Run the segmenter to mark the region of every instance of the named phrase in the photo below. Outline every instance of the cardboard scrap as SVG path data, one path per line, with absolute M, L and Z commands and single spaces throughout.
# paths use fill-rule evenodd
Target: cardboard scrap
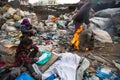
M 58 58 L 59 56 L 55 54 L 52 54 L 51 58 L 46 64 L 42 66 L 40 65 L 38 66 L 40 70 L 42 73 L 46 71 Z

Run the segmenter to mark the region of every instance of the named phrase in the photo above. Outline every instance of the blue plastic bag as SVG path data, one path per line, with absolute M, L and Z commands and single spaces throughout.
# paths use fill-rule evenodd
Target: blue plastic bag
M 103 79 L 112 77 L 113 74 L 112 73 L 108 74 L 104 73 L 99 70 L 96 70 L 96 73 L 99 78 Z
M 52 75 L 45 79 L 46 80 L 54 80 L 55 79 L 55 75 L 53 73 Z
M 120 80 L 120 77 L 118 77 L 113 80 Z
M 26 73 L 22 73 L 22 74 L 18 76 L 15 80 L 36 80 L 34 79 L 30 76 L 30 75 Z

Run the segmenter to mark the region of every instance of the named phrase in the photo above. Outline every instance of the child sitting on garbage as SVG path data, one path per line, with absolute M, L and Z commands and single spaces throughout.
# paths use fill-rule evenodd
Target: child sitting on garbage
M 20 42 L 20 43 L 17 48 L 16 51 L 15 57 L 15 61 L 13 65 L 5 67 L 7 68 L 18 67 L 25 67 L 23 68 L 27 69 L 27 72 L 28 70 L 30 74 L 34 76 L 34 70 L 32 66 L 32 64 L 33 64 L 40 59 L 36 58 L 37 54 L 40 54 L 37 46 L 33 45 L 33 41 L 31 39 L 27 38 L 23 38 Z M 14 80 L 16 74 L 18 76 L 16 73 L 9 73 L 9 78 L 10 76 L 9 80 Z M 6 80 L 8 80 L 7 78 Z M 13 79 L 10 79 L 11 78 Z
M 21 31 L 23 36 L 21 38 L 34 36 L 35 35 L 35 31 L 33 27 L 30 23 L 28 19 L 24 19 L 21 24 Z
M 35 62 L 39 59 L 35 58 L 37 54 L 39 51 L 37 46 L 33 45 L 33 41 L 31 39 L 27 38 L 23 38 L 18 46 L 17 50 L 16 51 L 15 59 L 16 63 L 15 61 L 16 66 L 18 66 L 22 64 L 23 63 L 24 63 L 30 64 Z

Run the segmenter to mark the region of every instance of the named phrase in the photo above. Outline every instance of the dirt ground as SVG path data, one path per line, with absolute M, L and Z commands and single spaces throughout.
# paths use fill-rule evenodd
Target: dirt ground
M 116 44 L 104 44 L 103 47 L 94 49 L 94 50 L 87 52 L 78 51 L 74 51 L 71 53 L 78 54 L 80 56 L 86 57 L 88 59 L 92 62 L 97 60 L 96 58 L 95 60 L 93 56 L 97 56 L 102 59 L 103 59 L 103 60 L 99 60 L 104 62 L 105 59 L 105 61 L 107 64 L 106 65 L 113 68 L 116 68 L 113 63 L 113 60 L 120 60 L 120 43 Z M 92 56 L 89 56 L 90 55 Z

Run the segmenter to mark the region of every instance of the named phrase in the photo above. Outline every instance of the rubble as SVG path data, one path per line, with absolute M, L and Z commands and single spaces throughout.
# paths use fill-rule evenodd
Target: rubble
M 12 7 L 8 6 L 4 6 L 2 9 L 3 14 L 0 15 L 0 21 L 5 18 L 6 21 L 1 23 L 0 24 L 1 29 L 0 34 L 0 44 L 6 43 L 7 44 L 19 44 L 20 42 L 19 38 L 22 35 L 20 31 L 20 27 L 21 23 L 24 18 L 29 18 L 31 23 L 37 30 L 37 31 L 36 35 L 31 37 L 32 41 L 33 39 L 34 44 L 36 44 L 41 52 L 45 50 L 52 53 L 57 53 L 58 57 L 58 61 L 55 57 L 56 62 L 50 63 L 54 65 L 52 65 L 48 66 L 51 67 L 43 73 L 37 75 L 41 76 L 44 78 L 43 80 L 54 74 L 56 74 L 61 78 L 65 80 L 83 80 L 81 79 L 88 80 L 102 80 L 100 79 L 107 80 L 117 80 L 117 77 L 119 80 L 119 76 L 118 76 L 114 73 L 118 71 L 117 70 L 113 68 L 109 68 L 111 67 L 111 62 L 102 57 L 98 56 L 91 51 L 91 53 L 92 55 L 85 56 L 81 58 L 80 56 L 76 55 L 77 54 L 82 54 L 82 52 L 77 52 L 76 54 L 71 54 L 75 52 L 67 53 L 65 53 L 69 47 L 70 45 L 70 43 L 73 37 L 74 32 L 74 28 L 75 28 L 73 23 L 72 16 L 77 12 L 74 12 L 63 14 L 57 17 L 53 15 L 49 15 L 47 19 L 48 20 L 41 20 L 39 23 L 38 20 L 37 16 L 35 13 L 31 13 L 27 11 L 23 11 L 19 9 L 13 9 Z M 114 42 L 117 44 L 119 44 L 119 36 L 118 36 L 120 24 L 118 18 L 117 20 L 116 14 L 118 17 L 119 10 L 120 8 L 116 8 L 114 9 L 110 9 L 99 11 L 95 13 L 95 17 L 93 17 L 89 20 L 91 21 L 89 29 L 93 29 L 92 30 L 95 35 L 94 38 L 96 42 L 94 42 L 94 44 L 97 43 L 103 44 L 108 43 L 112 44 Z M 13 63 L 14 61 L 13 59 L 14 55 L 11 56 L 3 56 L 5 57 L 3 61 L 6 63 L 4 64 Z M 113 60 L 113 64 L 119 69 L 120 64 L 114 61 Z M 111 28 L 112 26 L 114 27 L 118 26 L 117 32 L 115 31 Z M 0 47 L 0 54 L 3 49 L 1 45 Z M 75 79 L 76 73 L 77 71 L 77 79 Z M 61 70 L 56 68 L 56 65 L 58 68 L 62 68 Z M 12 52 L 11 50 L 7 50 L 8 52 Z M 68 69 L 68 73 L 67 74 L 66 69 Z M 101 48 L 104 46 L 102 45 L 103 46 L 98 46 Z M 69 70 L 70 72 L 72 74 L 69 74 Z M 112 29 L 114 32 L 111 32 Z M 54 73 L 50 73 L 48 72 L 53 72 Z M 60 61 L 64 61 L 64 63 L 62 62 Z M 66 77 L 65 75 L 67 75 L 67 79 Z M 117 35 L 113 34 L 116 33 Z M 89 53 L 84 53 L 86 54 L 90 53 L 88 52 Z M 47 73 L 49 73 L 50 74 L 48 75 Z M 6 47 L 5 51 L 7 49 Z M 95 52 L 94 49 L 93 52 Z M 65 61 L 69 60 L 68 61 L 68 62 Z M 2 68 L 1 65 L 0 68 Z M 115 19 L 116 21 L 113 20 Z M 106 67 L 107 65 L 107 69 Z M 1 70 L 0 72 L 1 74 Z

